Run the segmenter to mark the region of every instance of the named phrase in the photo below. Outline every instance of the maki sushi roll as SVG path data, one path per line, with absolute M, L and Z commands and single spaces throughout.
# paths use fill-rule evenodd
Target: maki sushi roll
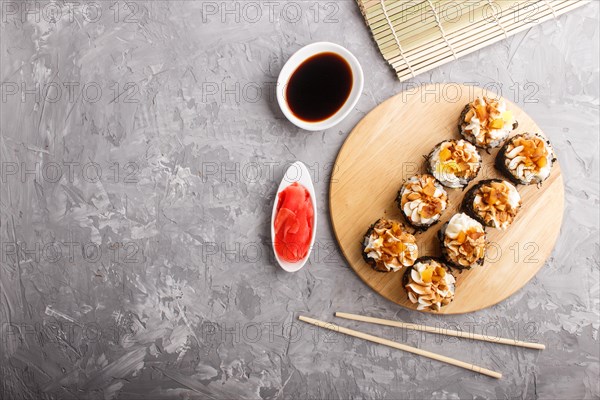
M 369 264 L 377 271 L 384 272 L 397 271 L 406 266 L 411 266 L 418 257 L 418 249 L 415 237 L 405 230 L 404 226 L 398 221 L 381 218 L 373 224 L 367 232 L 362 243 L 363 250 L 362 254 L 365 261 Z
M 464 140 L 449 140 L 439 143 L 427 157 L 428 171 L 443 185 L 450 188 L 462 188 L 468 185 L 477 175 L 481 167 L 481 157 L 474 145 Z
M 463 202 L 463 210 L 470 216 L 486 226 L 504 230 L 513 222 L 516 217 L 521 206 L 521 198 L 515 186 L 506 181 L 498 179 L 492 179 L 479 182 L 467 192 Z
M 459 126 L 459 131 L 464 138 L 475 145 L 479 147 L 487 149 L 499 147 L 508 137 L 511 132 L 517 128 L 518 124 L 515 120 L 512 112 L 506 109 L 506 102 L 502 99 L 492 99 L 485 97 L 477 97 L 473 102 L 466 105 L 460 117 Z
M 496 159 L 496 167 L 515 183 L 525 185 L 541 183 L 549 177 L 553 164 L 556 160 L 552 147 L 547 139 L 541 135 L 536 133 L 523 133 L 514 136 L 507 141 L 500 150 Z
M 433 257 L 421 257 L 415 261 L 414 265 L 406 270 L 403 277 L 403 283 L 409 299 L 413 304 L 417 304 L 417 310 L 438 311 L 444 306 L 448 304 L 454 299 L 455 291 L 455 278 L 451 273 L 449 268 L 442 259 Z
M 410 225 L 418 229 L 426 229 L 438 222 L 441 215 L 448 205 L 448 198 L 447 193 L 441 184 L 436 180 L 434 176 L 426 174 L 411 176 L 402 186 L 398 194 L 397 201 L 398 206 L 403 213 L 406 219 Z
M 485 256 L 486 242 L 486 237 L 483 225 L 474 219 L 463 213 L 458 213 L 453 216 L 442 228 L 438 234 L 442 249 L 442 254 L 445 260 L 454 267 L 461 269 L 469 269 L 477 265 L 483 265 Z

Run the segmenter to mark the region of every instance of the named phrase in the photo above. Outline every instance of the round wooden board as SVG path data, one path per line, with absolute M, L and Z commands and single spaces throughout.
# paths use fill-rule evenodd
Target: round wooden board
M 339 152 L 330 185 L 330 209 L 333 228 L 342 251 L 352 268 L 371 288 L 386 298 L 407 308 L 416 309 L 409 301 L 401 282 L 404 271 L 384 273 L 374 271 L 362 258 L 361 242 L 369 226 L 382 216 L 405 221 L 395 202 L 396 195 L 403 181 L 414 174 L 426 172 L 423 156 L 428 154 L 438 142 L 448 139 L 460 139 L 457 126 L 460 113 L 465 105 L 479 95 L 494 97 L 498 95 L 477 87 L 454 84 L 426 86 L 396 95 L 378 106 L 362 119 L 350 134 Z M 540 186 L 518 186 L 523 205 L 514 223 L 505 231 L 487 228 L 487 238 L 490 243 L 484 266 L 454 274 L 457 279 L 455 300 L 438 313 L 451 314 L 473 312 L 493 305 L 509 297 L 525 285 L 541 268 L 551 253 L 560 231 L 564 207 L 564 191 L 559 162 L 553 166 L 552 175 Z M 440 222 L 424 232 L 416 234 L 420 255 L 440 255 L 439 243 L 436 237 L 438 230 L 459 208 L 466 190 L 447 189 L 450 203 Z M 481 150 L 483 165 L 478 177 L 468 186 L 467 190 L 479 180 L 502 177 L 493 166 L 497 148 L 487 153 Z M 507 100 L 507 107 L 512 110 L 520 126 L 513 134 L 525 132 L 543 132 L 525 112 Z

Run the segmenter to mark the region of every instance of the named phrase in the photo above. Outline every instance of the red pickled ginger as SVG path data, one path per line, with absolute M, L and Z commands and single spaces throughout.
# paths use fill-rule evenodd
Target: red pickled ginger
M 305 257 L 309 251 L 314 221 L 314 212 L 311 197 L 308 190 L 297 182 L 295 182 L 283 190 L 279 195 L 275 221 L 274 220 L 275 238 L 275 249 L 279 257 L 284 260 L 290 262 L 296 262 L 301 260 Z

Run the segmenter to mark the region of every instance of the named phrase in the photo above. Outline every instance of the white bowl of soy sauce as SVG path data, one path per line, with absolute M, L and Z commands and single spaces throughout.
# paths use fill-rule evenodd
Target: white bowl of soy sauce
M 330 128 L 342 121 L 352 110 L 358 101 L 362 92 L 364 83 L 363 71 L 356 57 L 347 49 L 339 45 L 328 42 L 316 42 L 302 48 L 292 55 L 281 70 L 277 84 L 277 99 L 282 112 L 290 122 L 303 129 L 311 131 L 318 131 Z

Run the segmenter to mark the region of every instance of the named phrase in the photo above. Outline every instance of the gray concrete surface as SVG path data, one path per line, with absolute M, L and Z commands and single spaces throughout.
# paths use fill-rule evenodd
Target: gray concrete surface
M 2 257 L 0 261 L 1 399 L 322 399 L 599 398 L 599 97 L 599 5 L 598 1 L 414 79 L 412 83 L 459 82 L 500 85 L 503 95 L 524 107 L 555 144 L 565 177 L 566 207 L 561 235 L 553 255 L 541 272 L 518 293 L 492 308 L 466 315 L 442 317 L 406 311 L 372 292 L 345 263 L 334 242 L 326 202 L 328 178 L 336 154 L 351 128 L 373 107 L 408 86 L 398 83 L 378 52 L 353 1 L 250 2 L 170 1 L 137 2 L 49 3 L 4 1 L 0 29 L 2 89 L 0 223 Z M 365 90 L 353 113 L 339 127 L 316 133 L 301 132 L 282 118 L 273 95 L 274 82 L 285 60 L 302 45 L 321 40 L 337 42 L 355 52 L 366 72 Z M 389 328 L 346 324 L 501 371 L 505 375 L 500 381 L 379 346 L 296 325 L 299 312 L 331 321 L 336 309 L 422 323 L 542 341 L 549 347 L 543 352 L 402 332 Z M 276 187 L 287 164 L 300 159 L 312 167 L 320 202 L 317 247 L 307 268 L 290 275 L 274 266 L 270 249 L 269 219 Z

